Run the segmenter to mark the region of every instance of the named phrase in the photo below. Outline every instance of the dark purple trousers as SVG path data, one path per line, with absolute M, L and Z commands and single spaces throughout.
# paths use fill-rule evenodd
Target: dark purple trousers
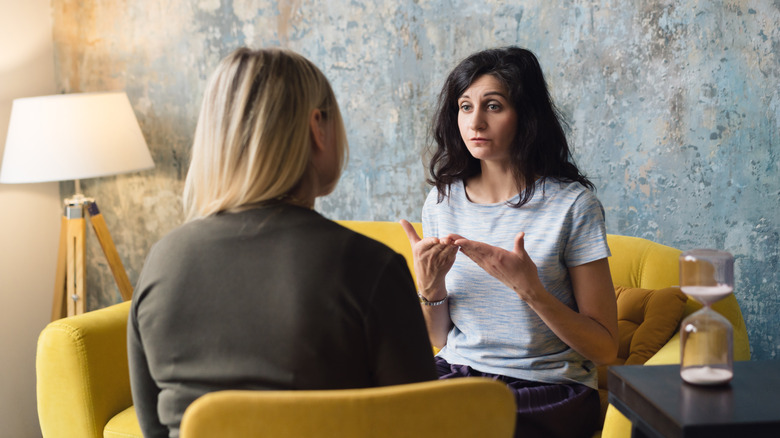
M 435 357 L 436 365 L 440 379 L 467 377 L 486 377 L 505 383 L 514 394 L 517 406 L 517 418 L 515 430 L 515 438 L 582 438 L 591 437 L 598 427 L 600 408 L 598 392 L 592 388 L 579 384 L 553 384 L 530 381 L 481 372 L 464 365 L 451 364 L 439 357 Z

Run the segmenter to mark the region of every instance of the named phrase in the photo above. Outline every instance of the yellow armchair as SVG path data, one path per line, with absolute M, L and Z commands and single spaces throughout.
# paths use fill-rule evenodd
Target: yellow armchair
M 42 332 L 39 338 L 36 361 L 37 375 L 37 393 L 39 420 L 44 437 L 69 437 L 88 438 L 111 437 L 142 437 L 132 404 L 127 364 L 126 327 L 129 304 L 125 302 L 81 315 L 52 322 Z M 609 260 L 614 284 L 634 288 L 659 289 L 678 284 L 678 250 L 643 239 L 609 234 L 608 242 L 613 255 Z M 392 222 L 376 222 L 342 221 L 343 225 L 382 242 L 406 257 L 408 264 L 412 268 L 411 249 L 405 234 L 399 224 Z M 728 318 L 734 326 L 735 360 L 749 360 L 749 347 L 746 328 L 737 302 L 733 295 L 715 304 L 714 308 Z M 630 437 L 630 423 L 613 408 L 608 407 L 602 437 Z M 679 337 L 675 334 L 646 364 L 679 363 Z M 696 310 L 699 305 L 689 299 L 683 311 L 686 315 Z M 420 233 L 420 223 L 414 225 Z
M 204 395 L 191 404 L 184 413 L 180 433 L 180 438 L 236 438 L 253 437 L 295 438 L 299 437 L 380 438 L 440 436 L 450 438 L 469 438 L 474 437 L 509 438 L 513 436 L 516 414 L 514 396 L 504 383 L 485 378 L 466 378 L 399 385 L 375 388 L 305 391 L 219 391 Z

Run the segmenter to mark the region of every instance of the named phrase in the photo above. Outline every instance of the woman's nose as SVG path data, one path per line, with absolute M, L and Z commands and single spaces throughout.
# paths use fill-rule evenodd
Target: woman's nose
M 475 109 L 472 114 L 469 126 L 472 130 L 477 131 L 483 130 L 485 127 L 485 123 L 483 111 L 479 109 Z

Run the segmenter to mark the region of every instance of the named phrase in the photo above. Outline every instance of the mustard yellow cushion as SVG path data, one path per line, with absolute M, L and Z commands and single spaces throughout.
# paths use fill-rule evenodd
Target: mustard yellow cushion
M 676 333 L 684 311 L 687 297 L 678 287 L 672 287 L 656 290 L 616 286 L 616 293 L 618 312 L 618 329 L 620 341 L 618 356 L 627 365 L 643 364 L 651 357 Z
M 678 287 L 670 287 L 656 290 L 639 288 L 629 288 L 622 286 L 616 286 L 615 290 L 618 310 L 618 332 L 619 340 L 618 357 L 616 361 L 609 365 L 630 365 L 643 364 L 654 355 L 677 333 L 679 325 L 684 313 L 687 297 Z M 599 388 L 606 389 L 606 366 L 599 366 Z

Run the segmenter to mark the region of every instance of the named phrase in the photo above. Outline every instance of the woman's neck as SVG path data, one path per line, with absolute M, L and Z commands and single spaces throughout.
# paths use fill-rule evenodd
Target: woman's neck
M 306 174 L 295 187 L 285 194 L 280 197 L 281 201 L 307 208 L 313 208 L 315 199 L 316 198 L 315 191 L 312 180 Z
M 508 165 L 496 165 L 493 163 L 481 161 L 481 173 L 465 181 L 466 193 L 470 201 L 479 204 L 493 204 L 507 201 L 517 195 L 520 190 L 517 185 L 514 174 Z

